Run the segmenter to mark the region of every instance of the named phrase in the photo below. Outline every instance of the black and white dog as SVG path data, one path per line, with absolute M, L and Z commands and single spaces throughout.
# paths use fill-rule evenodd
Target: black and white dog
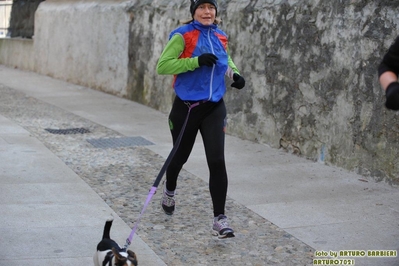
M 124 249 L 119 246 L 115 241 L 110 238 L 110 232 L 113 220 L 114 219 L 110 219 L 106 221 L 104 228 L 102 240 L 98 243 L 96 252 L 93 257 L 94 265 L 97 266 L 137 266 L 138 264 L 136 255 L 133 251 Z

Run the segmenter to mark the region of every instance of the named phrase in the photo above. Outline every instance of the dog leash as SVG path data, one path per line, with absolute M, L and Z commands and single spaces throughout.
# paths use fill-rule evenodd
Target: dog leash
M 129 236 L 126 240 L 124 247 L 125 251 L 130 246 L 131 242 L 136 231 L 138 227 L 140 221 L 147 207 L 153 196 L 156 192 L 158 186 L 165 172 L 176 152 L 179 146 L 184 132 L 186 127 L 191 110 L 195 107 L 203 103 L 207 102 L 208 101 L 204 101 L 196 102 L 192 104 L 191 103 L 186 101 L 187 102 L 183 102 L 188 106 L 188 112 L 181 130 L 175 143 L 170 153 L 167 158 L 150 190 L 141 212 Z

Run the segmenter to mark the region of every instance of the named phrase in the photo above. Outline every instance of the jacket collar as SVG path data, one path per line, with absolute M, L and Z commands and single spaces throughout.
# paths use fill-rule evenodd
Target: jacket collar
M 199 30 L 206 30 L 211 29 L 215 30 L 217 27 L 217 25 L 216 24 L 208 25 L 204 25 L 202 24 L 196 20 L 195 19 L 192 23 L 195 28 Z

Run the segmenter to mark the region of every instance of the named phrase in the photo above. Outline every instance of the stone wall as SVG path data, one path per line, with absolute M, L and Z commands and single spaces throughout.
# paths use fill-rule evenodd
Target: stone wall
M 398 2 L 389 0 L 373 1 L 351 0 L 330 1 L 312 0 L 295 1 L 291 0 L 239 0 L 225 1 L 219 0 L 219 13 L 223 21 L 221 28 L 229 34 L 232 57 L 247 82 L 245 90 L 229 89 L 225 98 L 228 109 L 228 133 L 234 135 L 285 150 L 313 160 L 337 166 L 392 183 L 399 183 L 399 165 L 394 161 L 399 155 L 399 126 L 396 113 L 388 111 L 383 107 L 384 95 L 378 83 L 376 70 L 382 56 L 399 32 Z M 172 76 L 157 76 L 155 69 L 157 61 L 171 30 L 180 25 L 180 20 L 189 18 L 189 1 L 166 0 L 114 1 L 54 1 L 48 0 L 41 4 L 36 14 L 34 47 L 35 55 L 35 71 L 108 92 L 140 102 L 165 112 L 169 110 L 174 95 L 171 88 Z
M 389 182 L 398 182 L 399 166 L 395 162 L 399 149 L 397 140 L 399 131 L 397 115 L 383 108 L 383 92 L 378 84 L 377 67 L 383 54 L 399 32 L 398 3 L 394 1 L 276 1 L 219 1 L 221 7 L 219 13 L 224 22 L 221 26 L 229 35 L 233 60 L 247 80 L 247 88 L 241 91 L 230 89 L 226 96 L 229 120 L 228 133 L 295 153 L 313 160 L 339 166 L 380 180 L 385 179 Z M 154 69 L 157 59 L 167 40 L 168 33 L 179 24 L 179 19 L 188 17 L 188 4 L 183 4 L 179 1 L 155 1 L 150 5 L 132 5 L 131 11 L 134 18 L 131 23 L 130 48 L 131 52 L 129 94 L 134 99 L 164 111 L 170 107 L 171 100 L 170 86 L 172 78 L 156 76 Z
M 35 12 L 40 3 L 45 0 L 14 0 L 12 5 L 10 23 L 10 36 L 13 37 L 31 38 L 34 34 L 34 20 Z

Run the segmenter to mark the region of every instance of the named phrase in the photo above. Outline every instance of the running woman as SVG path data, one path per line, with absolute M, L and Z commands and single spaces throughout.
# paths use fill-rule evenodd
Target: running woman
M 217 27 L 220 20 L 216 18 L 218 6 L 216 1 L 191 0 L 190 11 L 192 19 L 170 33 L 169 40 L 160 57 L 157 67 L 158 74 L 169 75 L 174 75 L 173 87 L 176 95 L 169 116 L 169 124 L 174 144 L 175 144 L 191 105 L 189 117 L 181 142 L 166 172 L 166 180 L 161 201 L 161 205 L 164 212 L 171 216 L 175 210 L 175 193 L 178 175 L 186 162 L 192 150 L 198 130 L 202 136 L 209 172 L 209 188 L 213 206 L 213 229 L 218 238 L 225 238 L 234 237 L 234 231 L 229 225 L 225 212 L 225 207 L 228 184 L 224 152 L 226 117 L 226 108 L 223 99 L 226 89 L 224 77 L 227 76 L 234 81 L 231 86 L 241 90 L 245 85 L 245 80 L 240 74 L 229 54 L 227 35 Z

